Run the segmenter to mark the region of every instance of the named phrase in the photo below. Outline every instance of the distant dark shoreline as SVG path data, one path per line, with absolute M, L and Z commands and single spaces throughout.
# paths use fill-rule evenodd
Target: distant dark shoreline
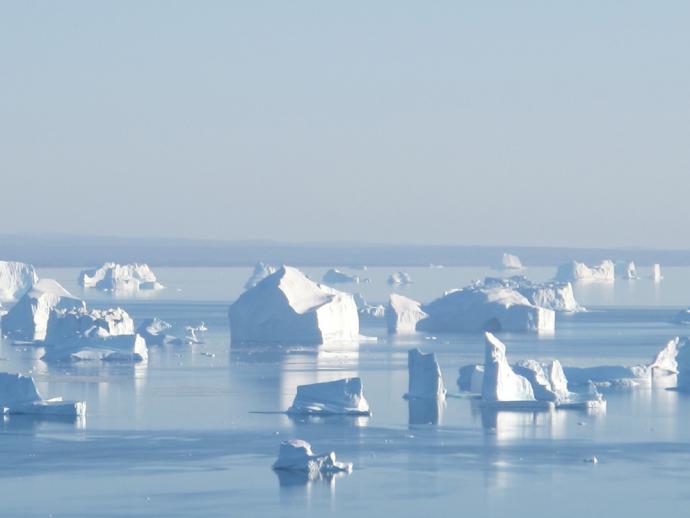
M 447 266 L 488 266 L 496 263 L 504 251 L 517 254 L 525 266 L 554 266 L 573 259 L 593 264 L 605 259 L 635 261 L 638 266 L 648 266 L 656 262 L 666 266 L 690 266 L 690 250 L 615 249 L 517 246 L 404 245 L 353 243 L 308 243 L 300 244 L 258 241 L 222 241 L 179 239 L 150 239 L 111 237 L 63 236 L 56 235 L 33 236 L 0 235 L 0 260 L 20 260 L 44 267 L 97 265 L 106 261 L 129 262 L 146 262 L 153 266 L 250 266 L 259 261 L 277 264 L 291 264 L 297 266 L 427 266 L 431 264 Z

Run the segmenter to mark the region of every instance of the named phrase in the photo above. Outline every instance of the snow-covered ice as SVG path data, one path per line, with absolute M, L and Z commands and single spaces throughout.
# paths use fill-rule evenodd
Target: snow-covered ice
M 296 268 L 284 266 L 261 281 L 253 288 L 246 291 L 230 306 L 229 314 L 232 343 L 250 343 L 255 342 L 316 344 L 332 341 L 351 341 L 359 339 L 359 318 L 356 304 L 352 295 L 314 282 Z
M 389 303 L 385 313 L 387 322 L 388 332 L 392 334 L 407 334 L 416 332 L 417 323 L 428 316 L 421 308 L 421 303 L 407 297 L 394 293 L 389 296 Z
M 532 282 L 524 276 L 519 275 L 506 278 L 499 278 L 487 277 L 484 281 L 483 286 L 488 287 L 496 286 L 514 289 L 527 298 L 530 302 L 536 306 L 545 308 L 560 312 L 577 312 L 586 310 L 575 300 L 572 284 L 569 282 L 550 282 L 540 283 Z
M 327 474 L 341 472 L 352 472 L 352 463 L 337 461 L 335 452 L 331 452 L 324 454 L 314 454 L 311 446 L 308 442 L 301 440 L 289 440 L 281 442 L 278 458 L 273 465 L 273 470 L 284 470 L 305 472 L 309 475 L 314 477 L 320 474 Z
M 52 416 L 75 417 L 85 415 L 87 405 L 83 402 L 65 401 L 58 397 L 45 400 L 39 394 L 32 377 L 19 374 L 0 372 L 0 413 L 17 414 L 26 414 L 44 416 Z
M 254 267 L 254 269 L 249 279 L 245 282 L 244 289 L 246 290 L 250 289 L 257 285 L 260 281 L 272 274 L 276 272 L 278 268 L 275 266 L 263 263 L 264 262 L 257 262 Z
M 499 269 L 510 270 L 519 270 L 523 269 L 522 263 L 518 256 L 505 252 L 504 251 L 499 265 Z
M 613 282 L 615 279 L 615 267 L 613 262 L 609 260 L 605 260 L 598 266 L 589 267 L 584 263 L 573 261 L 560 266 L 557 271 L 556 276 L 556 280 L 566 282 L 588 281 L 603 282 Z
M 417 348 L 408 351 L 408 377 L 409 375 L 407 398 L 416 398 L 445 399 L 446 392 L 440 368 L 434 353 L 423 353 Z
M 25 263 L 14 261 L 0 261 L 0 302 L 9 302 L 17 300 L 35 284 L 38 282 L 38 277 L 33 266 Z
M 360 283 L 365 282 L 368 280 L 360 277 L 356 275 L 350 275 L 337 269 L 333 268 L 327 271 L 324 275 L 322 281 L 327 284 L 350 283 Z
M 45 278 L 39 280 L 10 310 L 7 314 L 2 317 L 2 330 L 3 334 L 17 340 L 31 341 L 44 339 L 46 335 L 49 317 L 52 309 L 67 310 L 78 309 L 85 309 L 86 305 L 83 301 L 72 295 L 55 280 Z
M 164 288 L 164 286 L 158 282 L 155 275 L 147 264 L 138 264 L 138 263 L 122 265 L 113 262 L 109 262 L 96 269 L 84 270 L 79 274 L 79 284 L 84 287 L 118 292 L 119 291 L 156 290 Z
M 399 271 L 393 273 L 388 276 L 387 283 L 390 285 L 405 285 L 410 284 L 413 282 L 410 275 L 405 272 Z
M 288 414 L 329 415 L 370 415 L 369 405 L 363 394 L 363 386 L 360 378 L 356 377 L 298 386 L 296 395 L 291 406 L 287 411 Z
M 485 351 L 484 372 L 481 395 L 484 402 L 497 402 L 536 401 L 530 380 L 515 373 L 507 361 L 505 345 L 491 333 L 485 332 Z

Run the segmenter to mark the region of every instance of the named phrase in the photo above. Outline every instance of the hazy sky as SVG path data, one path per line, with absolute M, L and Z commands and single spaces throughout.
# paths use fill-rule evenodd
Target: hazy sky
M 0 233 L 45 232 L 303 241 L 345 240 L 416 243 L 690 247 L 690 2 L 579 2 L 403 2 L 186 1 L 38 2 L 0 1 Z

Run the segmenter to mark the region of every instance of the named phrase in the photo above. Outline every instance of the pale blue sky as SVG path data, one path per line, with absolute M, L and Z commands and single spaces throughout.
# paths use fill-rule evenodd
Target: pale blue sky
M 0 233 L 46 232 L 301 241 L 363 241 L 419 243 L 690 247 L 690 2 L 440 2 L 136 1 L 32 2 L 0 2 Z

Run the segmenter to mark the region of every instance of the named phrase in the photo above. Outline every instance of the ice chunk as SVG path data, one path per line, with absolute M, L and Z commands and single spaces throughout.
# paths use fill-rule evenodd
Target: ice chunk
M 509 254 L 511 253 L 504 252 L 501 259 L 500 268 L 508 270 L 512 269 L 517 270 L 523 269 L 523 266 L 519 258 L 515 255 Z
M 506 349 L 504 344 L 491 333 L 485 332 L 485 358 L 482 391 L 482 400 L 487 401 L 534 401 L 535 397 L 532 387 L 528 379 L 515 373 L 510 366 L 506 358 Z
M 329 382 L 324 382 L 298 386 L 292 406 L 288 409 L 287 414 L 315 414 L 330 415 L 334 414 L 355 415 L 370 415 L 369 405 L 364 396 L 362 383 L 359 377 L 347 378 Z
M 656 263 L 652 266 L 652 270 L 651 279 L 655 282 L 660 282 L 663 278 L 661 272 L 661 268 L 660 264 Z
M 323 277 L 323 282 L 328 284 L 349 283 L 358 283 L 367 282 L 368 280 L 355 275 L 350 275 L 343 272 L 337 269 L 329 269 Z
M 623 262 L 617 262 L 615 266 L 616 273 L 623 279 L 628 280 L 635 280 L 639 278 L 637 272 L 634 262 Z
M 412 280 L 409 274 L 405 272 L 399 271 L 400 272 L 395 272 L 389 275 L 387 281 L 389 285 L 404 285 L 411 284 Z
M 439 332 L 513 331 L 518 332 L 553 332 L 555 328 L 555 314 L 553 310 L 535 306 L 521 294 L 514 289 L 498 286 L 472 286 L 448 292 L 442 297 L 422 306 L 422 310 L 429 315 L 418 322 L 416 327 L 418 331 Z
M 245 290 L 249 290 L 258 284 L 262 280 L 272 274 L 276 272 L 278 268 L 272 265 L 266 264 L 262 262 L 257 262 L 254 267 L 254 269 L 250 277 L 247 281 L 244 286 Z
M 556 274 L 556 280 L 568 282 L 584 281 L 613 282 L 615 279 L 615 270 L 614 263 L 609 260 L 605 260 L 598 266 L 589 267 L 583 263 L 574 261 L 560 266 Z
M 309 443 L 302 440 L 290 440 L 281 442 L 278 459 L 273 465 L 273 470 L 284 470 L 305 472 L 311 476 L 340 472 L 352 472 L 352 463 L 337 462 L 335 453 L 331 452 L 326 454 L 314 454 Z
M 2 319 L 2 326 L 3 334 L 17 340 L 25 340 L 32 341 L 45 339 L 50 312 L 53 308 L 62 310 L 85 309 L 85 302 L 73 296 L 56 281 L 51 279 L 41 279 L 26 293 L 21 298 Z
M 409 382 L 407 398 L 420 398 L 445 399 L 446 391 L 443 381 L 442 374 L 434 353 L 423 353 L 417 348 L 408 351 L 408 364 Z
M 94 338 L 75 338 L 56 343 L 46 343 L 46 352 L 41 360 L 49 362 L 109 361 L 116 362 L 137 362 L 147 360 L 148 354 L 146 342 L 143 337 L 137 334 L 117 335 Z
M 359 315 L 360 323 L 367 322 L 374 322 L 385 318 L 386 314 L 386 308 L 382 305 L 369 305 L 361 293 L 357 293 L 353 296 Z
M 38 277 L 33 266 L 25 263 L 13 261 L 0 261 L 0 301 L 10 302 L 18 299 L 28 291 L 32 286 L 38 282 Z
M 158 290 L 165 287 L 158 282 L 155 275 L 147 264 L 138 264 L 138 263 L 122 265 L 112 262 L 108 262 L 99 268 L 90 270 L 84 270 L 80 273 L 79 280 L 79 284 L 84 287 L 112 291 Z
M 85 415 L 86 407 L 85 402 L 64 401 L 60 398 L 45 400 L 39 394 L 32 377 L 0 371 L 0 413 L 19 414 L 28 414 L 50 416 L 76 417 Z
M 569 282 L 558 282 L 534 283 L 523 276 L 514 276 L 504 279 L 487 277 L 484 281 L 483 286 L 488 287 L 496 286 L 514 289 L 527 298 L 530 302 L 536 306 L 549 309 L 560 312 L 577 312 L 586 310 L 576 300 L 574 296 L 572 284 Z
M 386 313 L 388 332 L 392 334 L 407 334 L 416 332 L 417 323 L 428 316 L 421 308 L 421 303 L 407 297 L 395 293 L 390 295 L 388 307 Z
M 567 380 L 560 364 L 556 359 L 550 362 L 544 363 L 533 360 L 523 360 L 513 365 L 514 372 L 528 379 L 532 387 L 535 399 L 545 401 L 560 402 L 568 399 Z
M 160 345 L 180 345 L 183 343 L 181 339 L 167 333 L 172 327 L 172 325 L 164 321 L 157 318 L 144 320 L 137 330 L 137 333 L 143 337 L 146 342 L 147 346 Z
M 685 344 L 687 340 L 686 338 L 676 337 L 667 342 L 667 344 L 658 352 L 653 361 L 648 367 L 652 370 L 652 374 L 674 374 L 678 373 L 678 365 L 677 358 L 679 351 Z
M 341 340 L 351 341 L 359 339 L 359 321 L 357 308 L 352 295 L 312 281 L 296 268 L 284 266 L 241 295 L 230 307 L 229 312 L 232 343 L 255 343 L 259 342 L 316 344 Z

